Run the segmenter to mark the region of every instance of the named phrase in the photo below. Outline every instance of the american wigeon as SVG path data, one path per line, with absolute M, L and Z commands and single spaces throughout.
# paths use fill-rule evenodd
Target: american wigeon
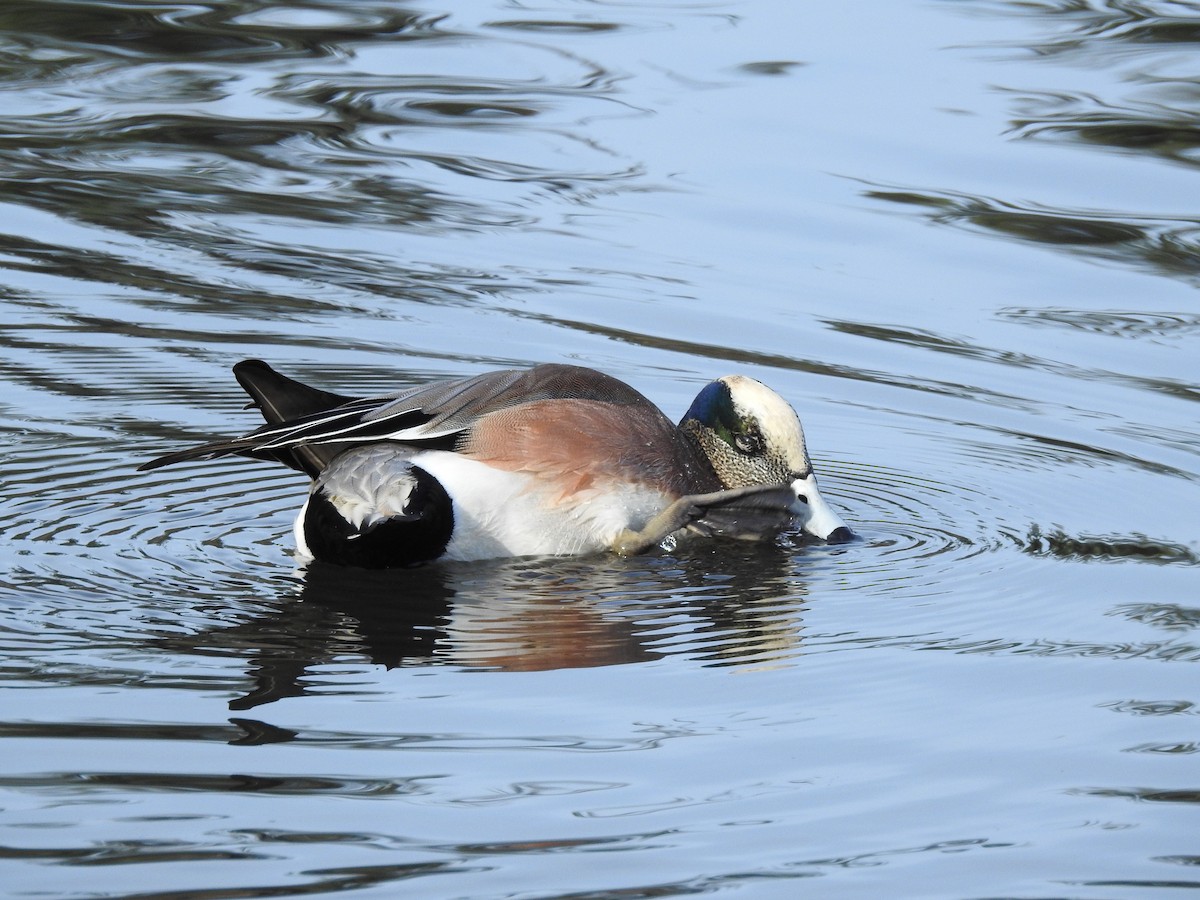
M 642 394 L 618 380 L 589 368 L 550 364 L 428 384 L 379 397 L 355 399 L 319 390 L 285 377 L 257 359 L 236 364 L 234 373 L 268 423 L 243 437 L 212 442 L 159 457 L 139 467 L 150 469 L 186 460 L 236 454 L 280 462 L 307 473 L 314 482 L 293 529 L 301 556 L 363 567 L 405 566 L 440 558 L 467 560 L 524 555 L 574 555 L 609 550 L 622 554 L 640 553 L 684 532 L 752 537 L 794 520 L 815 537 L 834 543 L 851 539 L 853 533 L 820 496 L 797 414 L 784 399 L 758 381 L 736 374 L 712 382 L 701 391 L 677 427 Z

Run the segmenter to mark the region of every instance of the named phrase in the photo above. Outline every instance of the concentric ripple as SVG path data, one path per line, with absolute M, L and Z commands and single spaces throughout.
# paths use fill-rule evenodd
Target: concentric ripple
M 916 596 L 951 593 L 988 566 L 969 562 L 977 557 L 1022 545 L 1021 532 L 1028 529 L 1005 499 L 991 494 L 979 484 L 936 481 L 933 477 L 876 465 L 834 462 L 822 466 L 824 492 L 846 511 L 846 517 L 868 546 L 853 562 L 856 573 L 866 577 L 866 583 L 856 583 L 855 589 Z
M 66 622 L 84 605 L 94 605 L 100 597 L 117 598 L 117 608 L 145 607 L 139 615 L 154 615 L 162 591 L 193 590 L 198 597 L 213 596 L 229 585 L 274 575 L 288 555 L 282 536 L 290 528 L 288 515 L 304 491 L 302 480 L 285 472 L 242 465 L 201 467 L 197 480 L 176 477 L 176 473 L 137 474 L 128 455 L 113 447 L 97 447 L 93 442 L 60 438 L 26 443 L 6 464 L 3 545 L 14 564 L 8 589 L 28 607 L 46 603 L 69 632 L 80 626 Z M 121 631 L 138 626 L 122 615 L 107 620 L 95 606 L 93 612 L 108 624 L 89 623 L 83 631 L 91 641 L 110 628 Z

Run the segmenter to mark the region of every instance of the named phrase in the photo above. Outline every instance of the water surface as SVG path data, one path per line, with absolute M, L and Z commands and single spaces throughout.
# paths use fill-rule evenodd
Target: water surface
M 7 896 L 228 898 L 333 894 L 475 898 L 742 896 L 1140 897 L 1200 889 L 1198 629 L 1200 222 L 1197 206 L 1200 4 L 1177 2 L 691 3 L 142 2 L 30 0 L 0 7 L 0 478 L 3 515 L 0 881 Z M 631 382 L 676 418 L 707 380 L 744 371 L 787 395 L 803 416 L 824 491 L 862 538 L 830 548 L 788 534 L 763 545 L 700 543 L 635 559 L 509 560 L 379 575 L 294 567 L 288 529 L 306 486 L 295 473 L 229 459 L 139 474 L 134 467 L 165 449 L 254 425 L 228 367 L 251 355 L 328 389 L 351 395 L 548 360 L 592 365 Z

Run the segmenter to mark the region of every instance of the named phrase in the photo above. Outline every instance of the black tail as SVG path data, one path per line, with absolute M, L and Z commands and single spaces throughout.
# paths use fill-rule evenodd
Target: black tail
M 349 402 L 352 398 L 311 387 L 278 373 L 262 360 L 251 359 L 240 362 L 233 367 L 233 372 L 239 383 L 250 396 L 268 424 L 273 425 L 337 407 Z M 258 458 L 275 460 L 314 477 L 327 465 L 341 448 L 317 445 L 313 446 L 305 445 L 288 450 L 253 452 L 246 454 Z
M 314 388 L 282 375 L 261 360 L 251 359 L 240 362 L 233 367 L 233 372 L 239 383 L 254 401 L 253 405 L 260 410 L 267 423 L 272 425 L 331 409 L 349 402 L 352 398 Z
M 244 360 L 234 366 L 233 371 L 239 383 L 252 399 L 252 406 L 258 408 L 269 426 L 329 410 L 349 402 L 353 399 L 306 385 L 282 375 L 260 360 Z M 233 454 L 276 461 L 315 477 L 341 448 L 318 445 L 305 445 L 284 450 L 260 451 L 251 448 L 255 442 L 244 437 L 208 443 L 159 457 L 140 466 L 138 470 L 147 470 L 188 460 Z

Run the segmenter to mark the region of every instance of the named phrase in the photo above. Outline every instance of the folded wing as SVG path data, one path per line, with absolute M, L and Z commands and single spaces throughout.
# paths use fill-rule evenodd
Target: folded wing
M 278 461 L 315 475 L 346 445 L 390 440 L 427 449 L 452 449 L 477 420 L 486 414 L 535 400 L 562 398 L 595 400 L 618 405 L 651 405 L 641 394 L 616 379 L 572 366 L 545 364 L 529 370 L 499 370 L 472 377 L 435 382 L 380 397 L 353 399 L 315 389 L 281 375 L 259 360 L 249 360 L 235 365 L 234 374 L 267 420 L 267 424 L 247 434 L 230 439 L 217 440 L 158 457 L 140 466 L 143 471 L 180 462 L 235 454 Z

